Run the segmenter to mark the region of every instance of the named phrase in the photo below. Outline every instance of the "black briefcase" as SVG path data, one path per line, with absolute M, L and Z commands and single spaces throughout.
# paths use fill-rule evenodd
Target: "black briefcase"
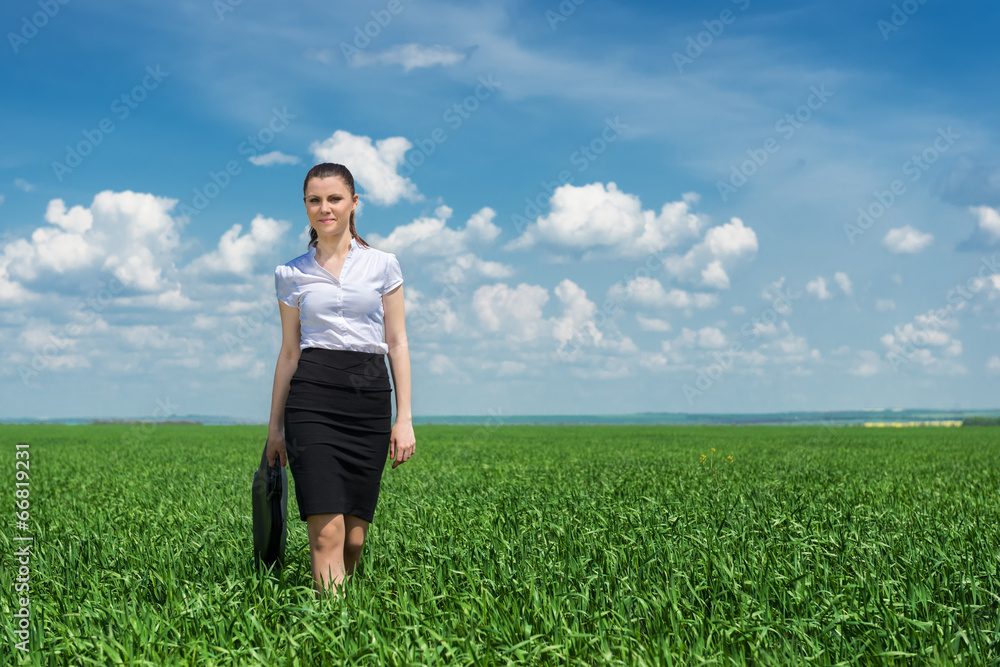
M 265 448 L 260 465 L 253 477 L 252 492 L 253 536 L 255 566 L 259 568 L 262 563 L 269 566 L 277 562 L 279 567 L 283 564 L 287 531 L 287 472 L 280 462 L 280 455 L 276 457 L 274 467 L 268 465 Z

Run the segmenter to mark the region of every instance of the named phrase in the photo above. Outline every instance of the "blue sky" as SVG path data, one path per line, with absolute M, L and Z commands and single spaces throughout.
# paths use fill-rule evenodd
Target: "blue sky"
M 198 413 L 266 422 L 280 334 L 273 269 L 306 251 L 301 179 L 317 161 L 341 161 L 354 171 L 363 203 L 357 230 L 373 246 L 396 253 L 403 271 L 415 415 L 777 411 L 876 408 L 996 408 L 1000 377 L 1000 173 L 997 94 L 992 82 L 1000 54 L 990 33 L 1000 9 L 980 2 L 766 4 L 755 0 L 695 3 L 389 1 L 284 5 L 246 0 L 116 4 L 36 0 L 3 5 L 3 149 L 0 153 L 0 418 L 117 417 Z

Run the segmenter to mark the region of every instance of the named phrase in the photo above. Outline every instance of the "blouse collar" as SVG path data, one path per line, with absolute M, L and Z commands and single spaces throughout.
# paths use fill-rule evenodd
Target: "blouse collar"
M 314 266 L 320 270 L 326 275 L 332 278 L 336 279 L 332 274 L 319 264 L 315 257 L 317 246 L 312 244 L 309 249 L 309 254 Z M 358 246 L 353 236 L 350 239 L 349 250 L 342 268 L 341 269 L 341 277 L 342 277 L 354 250 Z

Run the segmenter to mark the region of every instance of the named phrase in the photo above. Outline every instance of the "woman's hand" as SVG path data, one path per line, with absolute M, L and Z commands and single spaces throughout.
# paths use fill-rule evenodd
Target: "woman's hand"
M 283 434 L 279 433 L 269 433 L 266 446 L 266 454 L 269 466 L 274 467 L 276 457 L 280 457 L 281 466 L 286 466 L 286 444 Z
M 392 428 L 390 442 L 390 456 L 393 460 L 392 468 L 394 469 L 399 465 L 409 459 L 415 453 L 415 437 L 411 422 L 401 422 L 397 421 Z

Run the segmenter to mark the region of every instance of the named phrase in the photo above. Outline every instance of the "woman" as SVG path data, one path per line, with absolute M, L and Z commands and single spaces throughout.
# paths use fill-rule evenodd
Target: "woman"
M 368 526 L 373 518 L 387 453 L 393 460 L 393 468 L 408 460 L 416 450 L 410 406 L 410 368 L 405 327 L 401 268 L 394 255 L 370 247 L 356 232 L 354 213 L 358 200 L 351 172 L 341 164 L 323 163 L 312 168 L 304 178 L 304 202 L 311 227 L 309 251 L 275 270 L 275 280 L 282 326 L 282 342 L 275 373 L 266 454 L 272 466 L 277 458 L 292 471 L 301 521 L 307 521 L 313 578 L 318 594 L 331 587 L 335 592 L 359 562 Z M 391 425 L 391 389 L 384 359 L 388 353 L 396 395 L 396 422 Z

